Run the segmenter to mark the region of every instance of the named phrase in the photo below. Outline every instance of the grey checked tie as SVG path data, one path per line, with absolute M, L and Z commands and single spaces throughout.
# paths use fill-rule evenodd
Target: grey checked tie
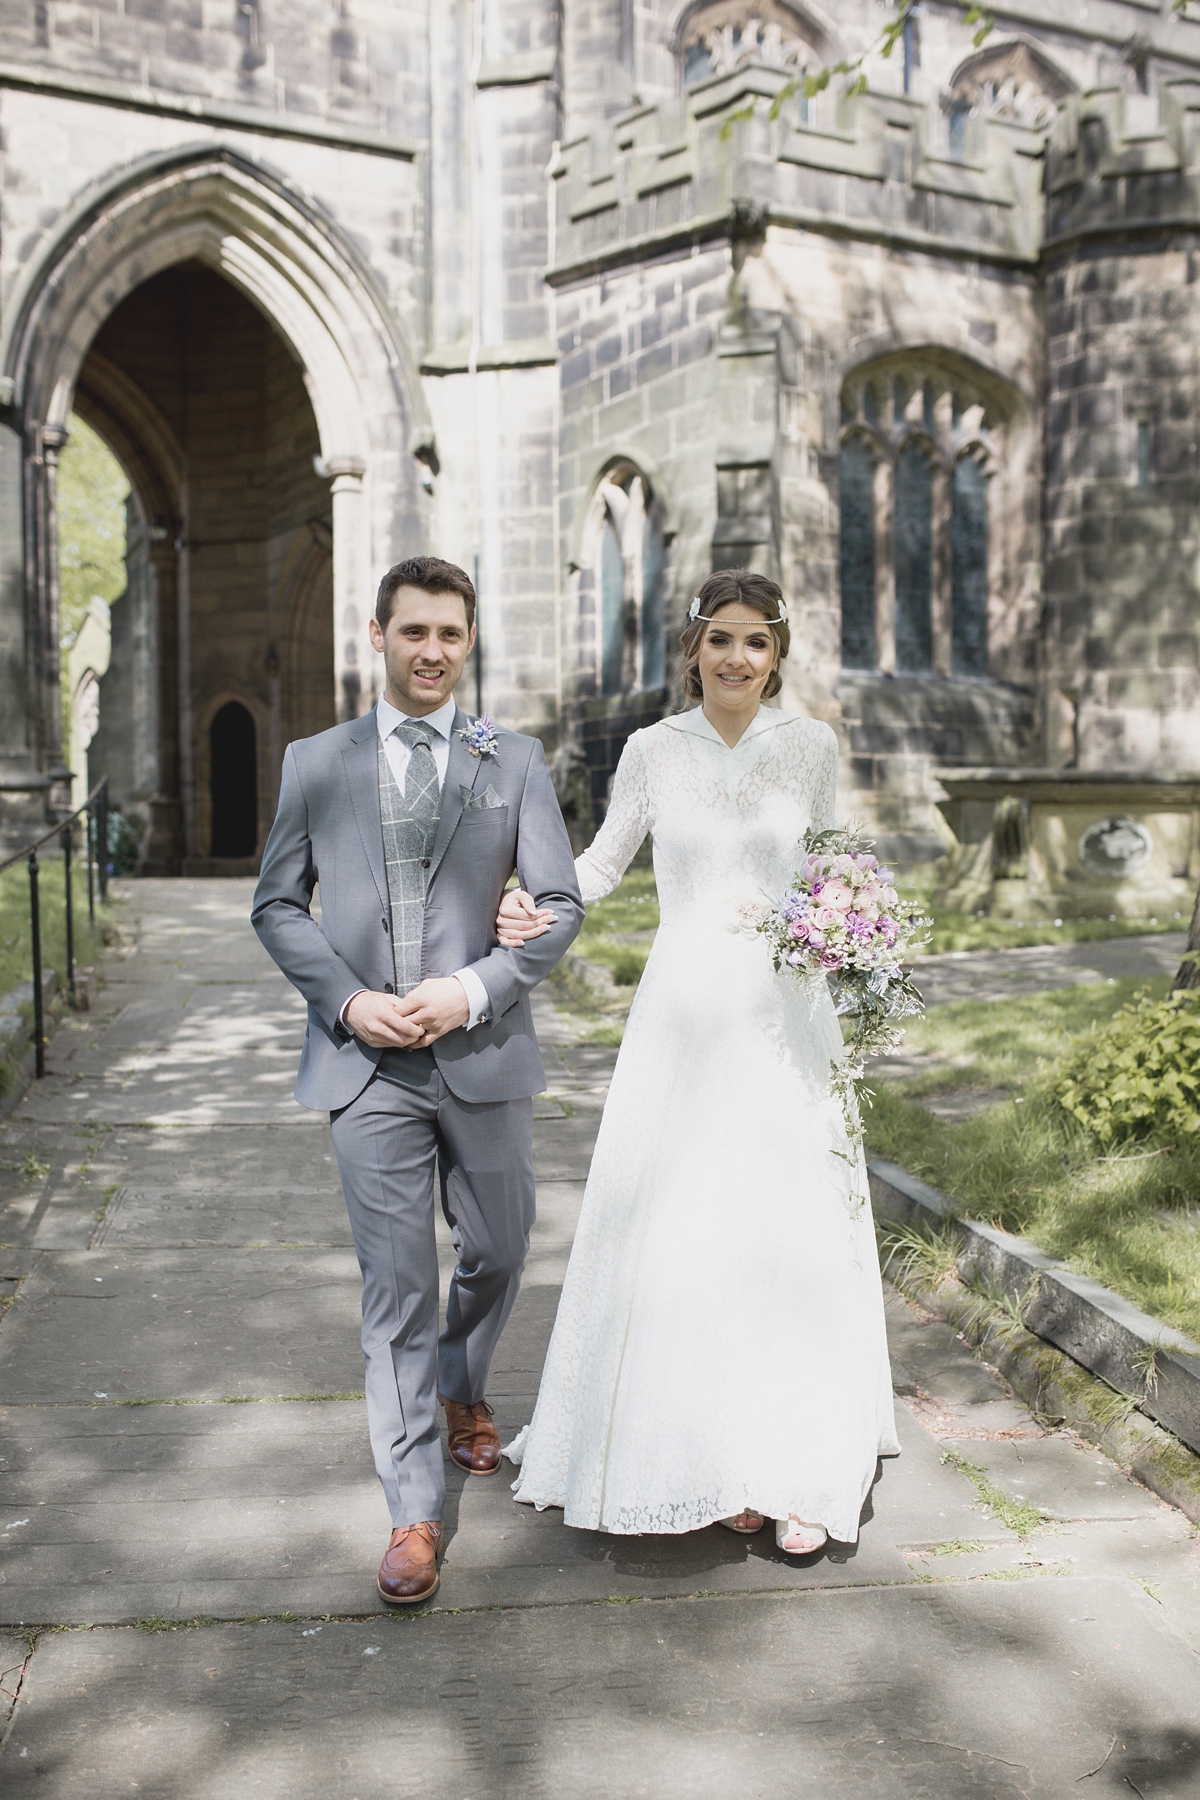
M 409 747 L 410 757 L 405 776 L 404 796 L 405 810 L 418 825 L 438 820 L 440 813 L 440 791 L 429 729 L 415 722 L 402 722 L 395 727 L 393 735 Z

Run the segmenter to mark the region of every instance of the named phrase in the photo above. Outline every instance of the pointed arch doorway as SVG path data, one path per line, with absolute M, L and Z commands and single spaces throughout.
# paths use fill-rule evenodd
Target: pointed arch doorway
M 367 633 L 373 572 L 424 539 L 423 503 L 414 458 L 433 442 L 419 384 L 394 319 L 355 250 L 314 204 L 224 146 L 151 158 L 104 191 L 83 195 L 24 281 L 0 355 L 29 450 L 25 477 L 30 509 L 26 579 L 43 644 L 55 642 L 54 511 L 55 460 L 73 403 L 114 449 L 134 483 L 146 601 L 138 705 L 155 713 L 156 773 L 146 809 L 143 867 L 161 872 L 198 871 L 214 861 L 210 723 L 218 697 L 243 705 L 255 724 L 258 807 L 257 854 L 273 809 L 283 744 L 372 705 L 374 671 Z M 32 760 L 61 769 L 57 659 L 43 656 L 31 713 Z M 297 582 L 294 567 L 300 542 L 318 546 Z

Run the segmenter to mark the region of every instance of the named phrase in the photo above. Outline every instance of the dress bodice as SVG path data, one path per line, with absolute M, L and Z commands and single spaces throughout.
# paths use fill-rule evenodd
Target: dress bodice
M 834 823 L 838 754 L 836 735 L 828 724 L 763 707 L 736 746 L 729 748 L 699 708 L 635 733 L 627 742 L 617 770 L 606 820 L 577 867 L 584 903 L 593 904 L 617 885 L 647 833 L 652 833 L 662 928 L 705 917 L 728 922 L 739 903 L 778 899 L 800 862 L 800 840 L 806 827 L 826 828 Z

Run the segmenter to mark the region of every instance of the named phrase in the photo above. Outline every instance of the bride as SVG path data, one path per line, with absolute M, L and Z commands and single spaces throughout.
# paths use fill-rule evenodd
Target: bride
M 619 1534 L 689 1532 L 717 1522 L 749 1534 L 773 1517 L 782 1550 L 810 1555 L 829 1538 L 854 1543 L 879 1456 L 897 1453 L 880 1279 L 864 1170 L 829 1090 L 829 1066 L 842 1041 L 829 993 L 774 971 L 765 940 L 746 928 L 738 909 L 778 897 L 790 885 L 804 828 L 833 825 L 838 749 L 829 725 L 761 704 L 778 693 L 790 635 L 780 589 L 763 575 L 727 568 L 702 584 L 683 634 L 686 694 L 702 704 L 633 734 L 621 755 L 604 824 L 576 867 L 586 905 L 614 890 L 649 831 L 662 920 L 628 1020 L 600 1130 L 533 1420 L 505 1452 L 519 1466 L 518 1501 L 563 1509 L 567 1525 Z M 502 942 L 515 943 L 541 927 L 528 895 L 508 894 L 497 923 Z

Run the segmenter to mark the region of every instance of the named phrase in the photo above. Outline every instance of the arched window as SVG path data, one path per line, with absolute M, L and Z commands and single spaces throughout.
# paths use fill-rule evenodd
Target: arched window
M 960 676 L 985 676 L 988 671 L 987 616 L 988 584 L 988 553 L 987 476 L 979 461 L 969 455 L 958 462 L 953 471 L 951 506 L 951 600 L 952 672 Z
M 874 481 L 876 464 L 868 446 L 861 438 L 850 438 L 842 447 L 840 462 L 840 567 L 842 666 L 851 669 L 872 669 L 876 662 L 875 604 L 876 574 Z
M 821 58 L 813 53 L 818 35 L 784 0 L 707 0 L 687 13 L 677 40 L 685 89 L 711 77 L 728 73 L 747 61 L 762 62 L 774 67 L 804 68 Z
M 258 824 L 256 733 L 253 717 L 244 705 L 230 700 L 214 716 L 210 726 L 211 855 L 215 858 L 252 858 L 257 850 Z
M 991 43 L 966 59 L 950 77 L 951 106 L 964 116 L 974 109 L 987 116 L 1043 130 L 1051 123 L 1060 101 L 1076 89 L 1074 81 L 1036 46 L 1021 40 Z
M 988 675 L 989 555 L 989 486 L 994 474 L 1002 475 L 1007 437 L 1015 410 L 1015 395 L 1007 398 L 995 378 L 946 353 L 892 352 L 855 371 L 842 385 L 841 516 L 840 565 L 843 667 L 848 670 L 881 668 L 899 674 L 980 677 Z M 876 542 L 874 524 L 890 516 L 890 523 Z
M 932 473 L 928 457 L 923 447 L 910 443 L 897 458 L 895 476 L 894 544 L 895 548 L 895 659 L 897 672 L 920 673 L 932 670 Z
M 596 493 L 602 510 L 595 565 L 595 587 L 597 594 L 597 661 L 600 695 L 607 697 L 659 688 L 665 683 L 665 632 L 664 609 L 665 551 L 660 509 L 645 478 L 628 464 L 609 471 Z

